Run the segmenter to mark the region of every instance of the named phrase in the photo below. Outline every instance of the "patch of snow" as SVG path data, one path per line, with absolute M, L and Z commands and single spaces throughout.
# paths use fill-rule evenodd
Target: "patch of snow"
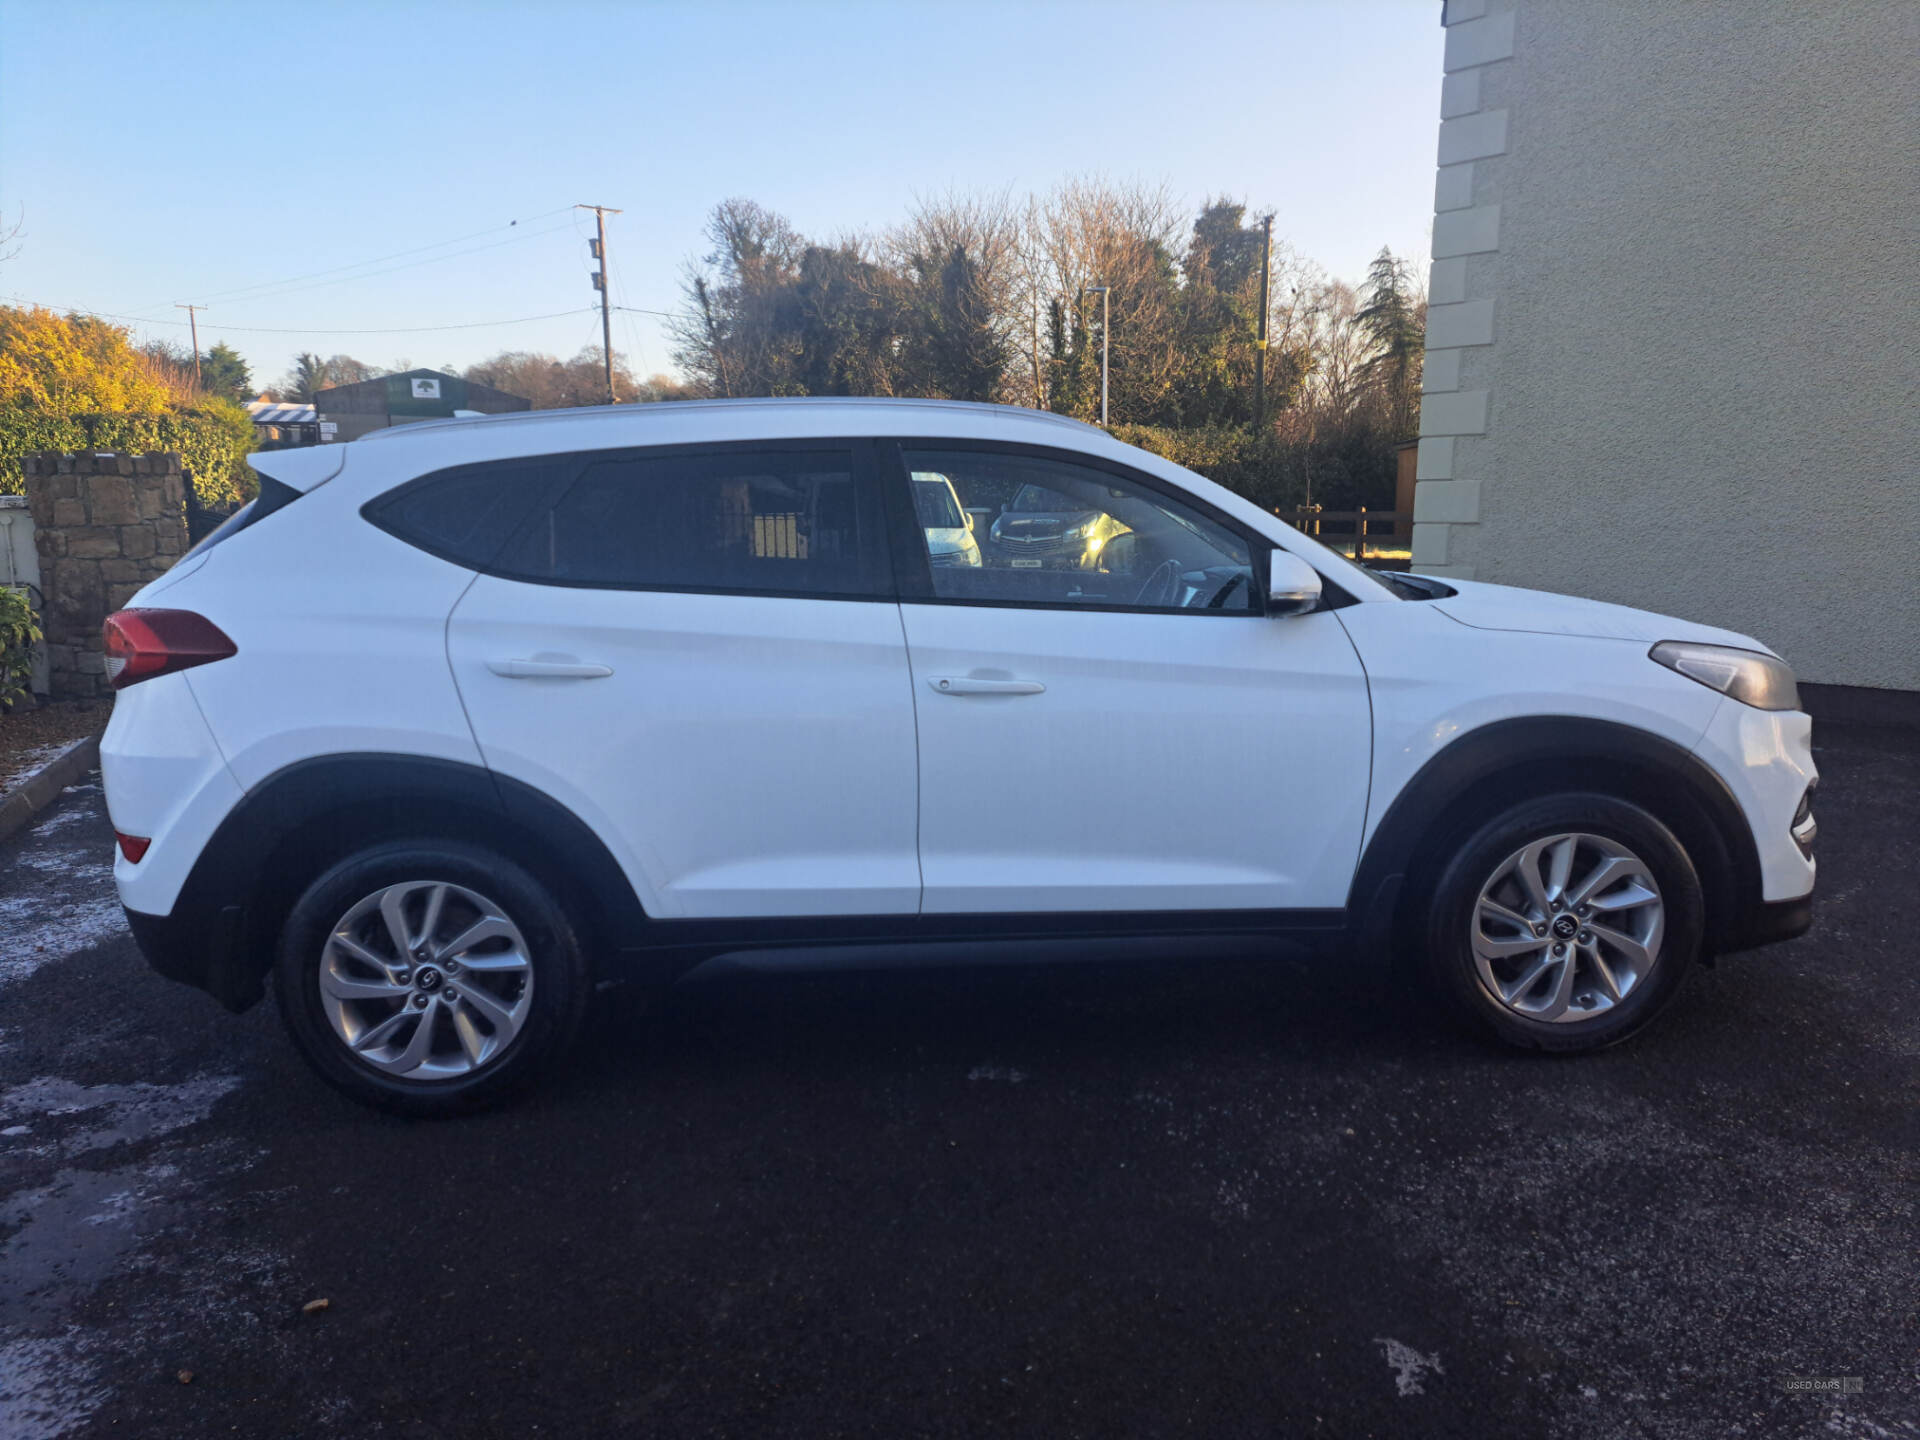
M 1395 1371 L 1395 1382 L 1398 1394 L 1403 1397 L 1425 1394 L 1424 1385 L 1426 1373 L 1445 1374 L 1437 1352 L 1424 1354 L 1396 1340 L 1389 1338 L 1376 1338 L 1373 1343 L 1381 1346 L 1386 1363 Z
M 32 828 L 33 833 L 39 835 L 93 818 L 87 809 L 76 807 L 58 811 L 35 823 Z M 83 787 L 68 787 L 64 794 Z M 90 789 L 98 787 L 84 787 Z
M 65 1156 L 153 1138 L 204 1120 L 216 1102 L 239 1085 L 238 1075 L 200 1076 L 171 1086 L 141 1082 L 87 1086 L 55 1077 L 39 1077 L 0 1093 L 0 1117 L 11 1120 L 87 1115 L 92 1123 L 60 1137 L 41 1149 L 57 1149 Z M 5 1133 L 27 1133 L 30 1127 L 19 1125 Z
M 0 981 L 0 990 L 25 980 L 46 964 L 126 934 L 125 914 L 115 896 L 56 896 L 38 893 L 0 899 Z
M 107 1395 L 86 1355 L 86 1345 L 75 1330 L 55 1337 L 22 1337 L 0 1341 L 0 1432 L 14 1440 L 54 1440 L 84 1425 Z
M 976 1065 L 969 1073 L 967 1078 L 971 1081 L 1002 1081 L 1012 1084 L 1022 1084 L 1027 1078 L 1026 1073 L 1016 1068 L 987 1065 Z
M 29 748 L 13 757 L 12 766 L 4 775 L 0 775 L 0 797 L 21 785 L 36 772 L 64 750 L 68 741 Z
M 50 847 L 26 850 L 17 856 L 14 863 L 19 867 L 47 874 L 79 876 L 104 865 L 111 866 L 111 851 L 104 846 L 87 845 L 59 848 Z M 83 819 L 89 818 L 84 811 L 67 811 L 55 816 L 49 827 L 64 822 L 70 815 Z

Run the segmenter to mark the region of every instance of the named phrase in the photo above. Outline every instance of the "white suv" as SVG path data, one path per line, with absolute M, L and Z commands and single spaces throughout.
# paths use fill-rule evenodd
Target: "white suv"
M 1813 760 L 1791 670 L 1748 637 L 1614 606 L 1488 585 L 1385 576 L 1352 565 L 1220 486 L 1081 424 L 1040 412 L 939 402 L 816 400 L 663 404 L 412 424 L 345 445 L 258 454 L 260 497 L 106 623 L 108 664 L 120 694 L 101 749 L 120 894 L 152 965 L 244 1010 L 272 979 L 291 1034 L 325 1079 L 365 1101 L 424 1114 L 470 1107 L 513 1090 L 567 1048 L 599 978 L 666 981 L 718 953 L 806 945 L 1213 934 L 1338 937 L 1415 962 L 1464 1015 L 1509 1041 L 1546 1050 L 1586 1050 L 1627 1036 L 1667 1003 L 1694 959 L 1797 935 L 1810 924 Z M 912 476 L 943 476 L 964 511 L 995 513 L 1033 486 L 1111 519 L 1099 549 L 1067 568 L 996 550 L 965 566 L 936 562 Z

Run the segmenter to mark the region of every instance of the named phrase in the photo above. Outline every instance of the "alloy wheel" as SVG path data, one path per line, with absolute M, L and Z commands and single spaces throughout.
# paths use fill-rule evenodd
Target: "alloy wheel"
M 1587 833 L 1559 833 L 1530 842 L 1498 865 L 1480 891 L 1471 923 L 1471 943 L 1480 984 L 1489 996 L 1511 1013 L 1532 1021 L 1575 1024 L 1611 1010 L 1645 983 L 1660 954 L 1665 925 L 1664 903 L 1652 871 L 1631 849 L 1612 839 Z
M 446 882 L 418 880 L 389 885 L 360 900 L 335 924 L 324 945 L 318 975 L 319 998 L 332 1029 L 357 1061 L 384 1073 L 416 1080 L 454 1081 L 496 1062 L 523 1027 L 531 1008 L 534 976 L 526 940 L 504 909 L 474 890 Z

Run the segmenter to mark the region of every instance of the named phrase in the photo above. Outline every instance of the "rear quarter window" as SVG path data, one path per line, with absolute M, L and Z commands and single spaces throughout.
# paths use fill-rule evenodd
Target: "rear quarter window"
M 569 471 L 557 462 L 520 460 L 445 470 L 410 481 L 368 503 L 361 512 L 369 522 L 409 544 L 466 568 L 485 569 L 537 509 L 548 502 Z

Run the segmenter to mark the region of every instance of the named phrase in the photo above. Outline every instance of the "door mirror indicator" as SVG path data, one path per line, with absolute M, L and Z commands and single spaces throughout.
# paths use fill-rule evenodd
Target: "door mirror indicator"
M 1312 611 L 1318 606 L 1322 592 L 1321 578 L 1316 570 L 1301 558 L 1287 551 L 1276 548 L 1271 552 L 1267 602 L 1267 614 L 1277 616 L 1299 615 Z

